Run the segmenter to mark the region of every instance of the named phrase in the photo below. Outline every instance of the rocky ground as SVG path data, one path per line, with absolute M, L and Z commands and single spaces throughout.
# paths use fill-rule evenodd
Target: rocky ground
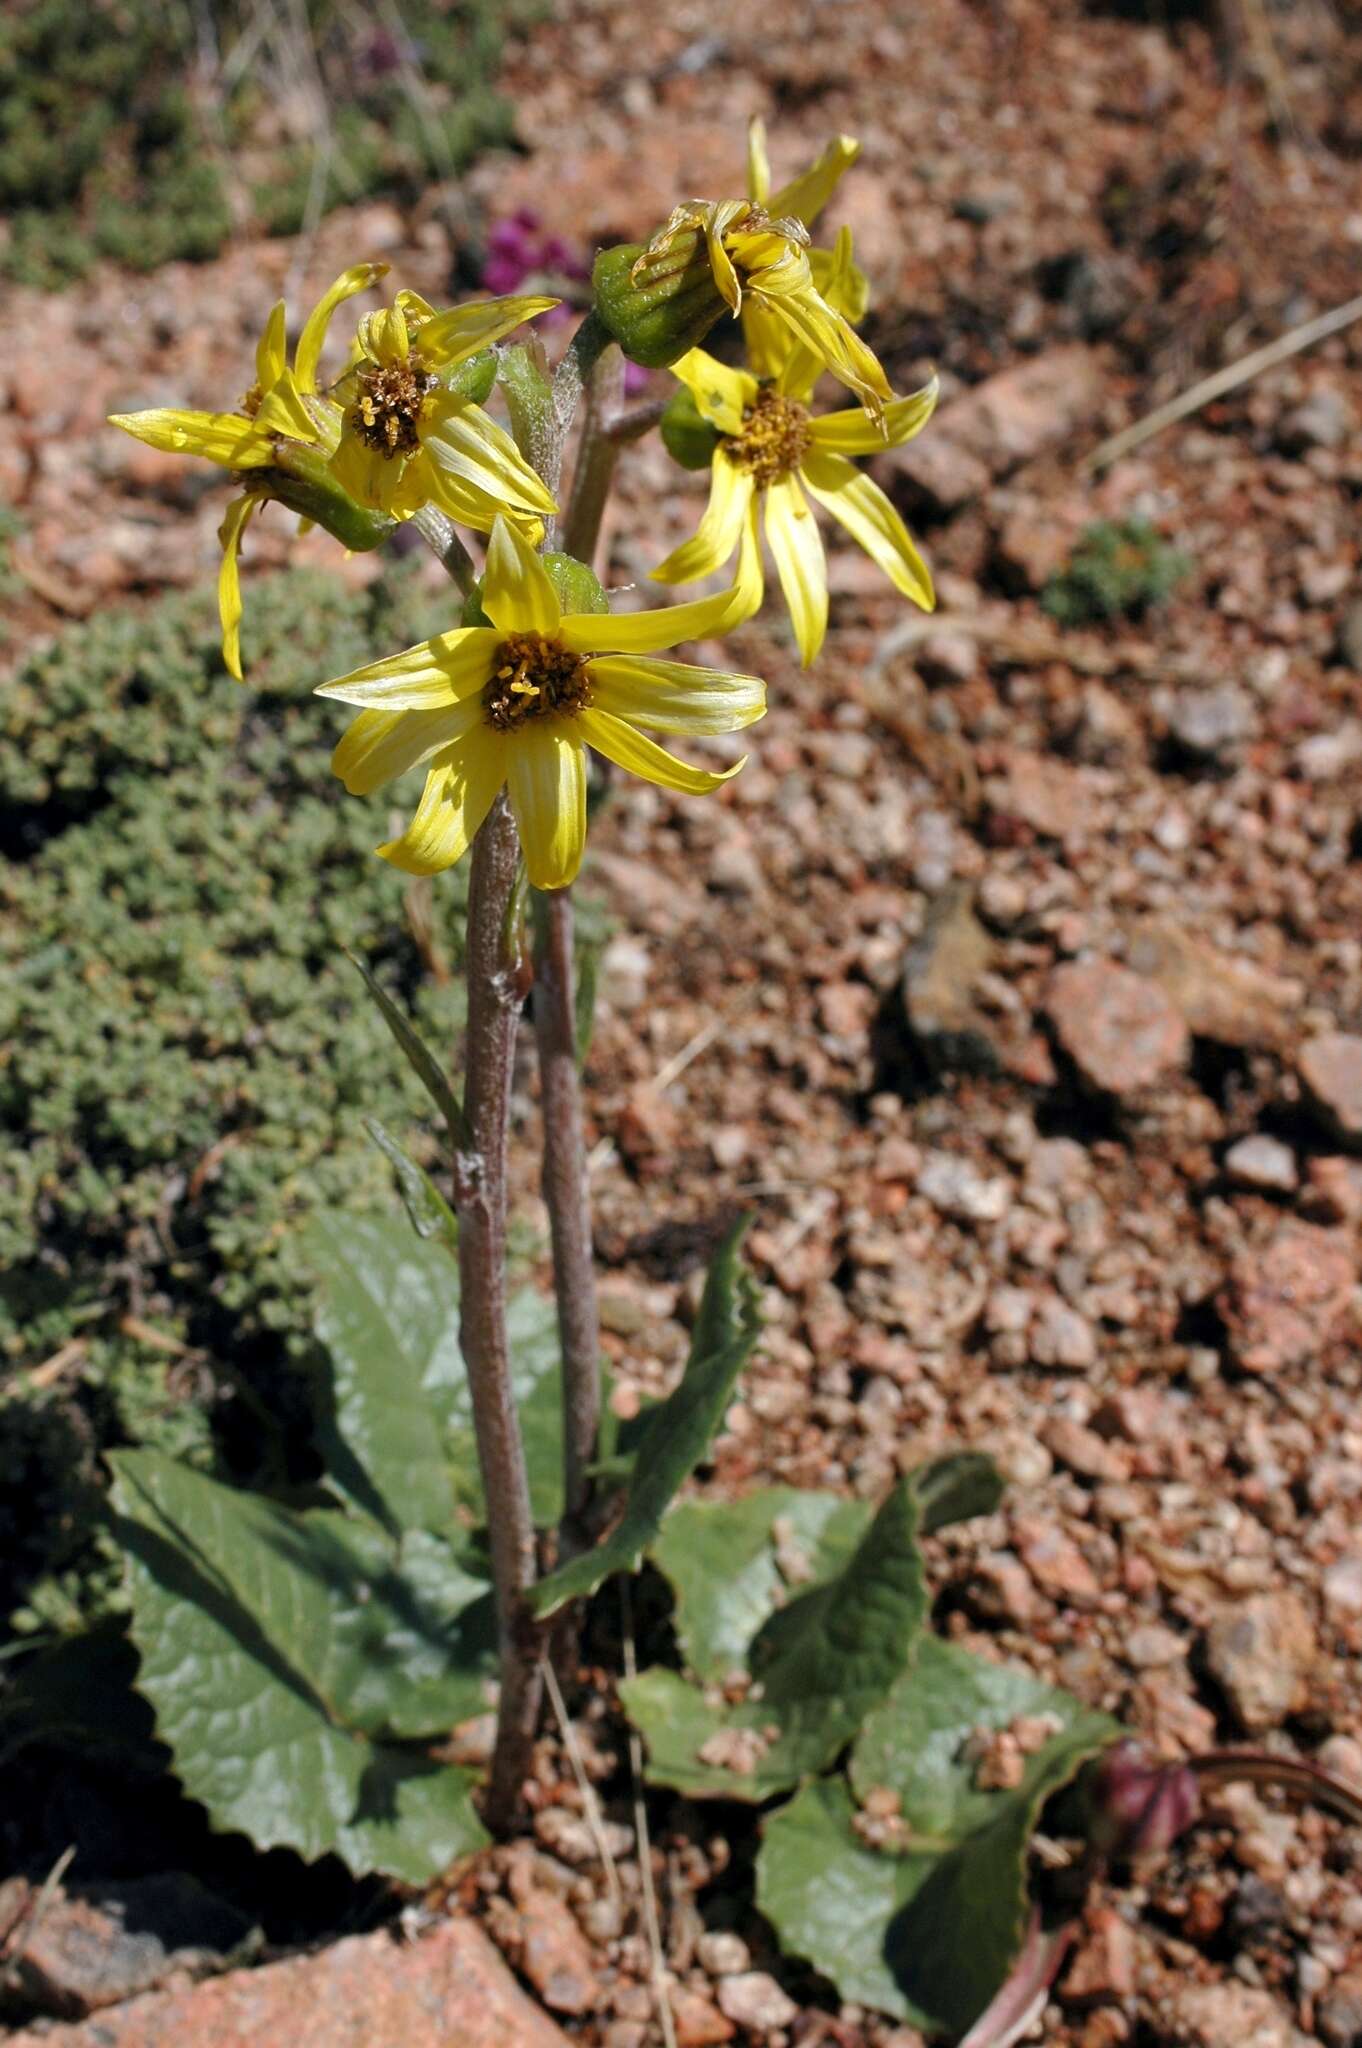
M 1217 30 L 1032 5 L 774 5 L 755 22 L 706 0 L 643 16 L 613 0 L 571 0 L 508 61 L 526 156 L 481 162 L 457 204 L 472 219 L 534 206 L 549 230 L 583 242 L 642 233 L 683 194 L 736 189 L 747 115 L 766 114 L 779 173 L 846 129 L 866 143 L 842 207 L 878 287 L 874 334 L 901 390 L 938 365 L 944 403 L 927 435 L 879 464 L 938 570 L 941 612 L 919 623 L 857 553 L 833 552 L 833 632 L 807 676 L 774 610 L 729 644 L 771 687 L 743 775 L 704 805 L 622 786 L 594 832 L 591 880 L 616 915 L 588 1084 L 608 1341 L 622 1404 L 666 1388 L 680 1360 L 702 1259 L 736 1209 L 751 1208 L 768 1332 L 704 1483 L 725 1492 L 776 1479 L 866 1493 L 947 1444 L 991 1449 L 1011 1482 L 1002 1510 L 934 1541 L 939 1618 L 1115 1713 L 1164 1757 L 1240 1740 L 1317 1760 L 1362 1785 L 1362 1415 L 1357 1344 L 1362 1216 L 1362 615 L 1356 518 L 1362 483 L 1362 325 L 1278 368 L 1100 473 L 1083 464 L 1102 437 L 1201 374 L 1355 292 L 1362 233 L 1362 23 L 1301 8 L 1271 18 L 1271 62 L 1232 10 Z M 0 492 L 24 519 L 11 645 L 108 602 L 211 576 L 224 494 L 213 477 L 102 430 L 107 409 L 235 398 L 262 315 L 288 275 L 317 287 L 361 252 L 436 296 L 451 274 L 450 207 L 417 220 L 379 208 L 329 219 L 305 253 L 276 242 L 138 282 L 109 275 L 60 303 L 15 293 L 0 384 Z M 86 1994 L 37 2002 L 73 2022 L 53 2043 L 281 2040 L 315 1998 L 373 1999 L 366 2048 L 446 2039 L 429 2018 L 469 1983 L 468 2040 L 647 2048 L 657 2031 L 621 1726 L 589 1681 L 575 1701 L 590 1771 L 606 1786 L 623 1894 L 611 1895 L 556 1740 L 545 1741 L 533 1839 L 493 1856 L 456 1894 L 556 2021 L 538 2021 L 474 1928 L 412 1914 L 405 1950 L 383 1931 L 195 1993 L 161 1990 L 80 2027 Z M 1362 1829 L 1237 1787 L 1163 1869 L 1099 1900 L 1035 2039 L 1082 2048 L 1349 2048 L 1362 2040 Z M 918 2037 L 843 2010 L 698 1894 L 749 1848 L 720 1816 L 672 1806 L 655 1815 L 664 1943 L 681 2048 L 726 2041 L 908 2048 Z M 1142 514 L 1194 565 L 1169 606 L 1134 626 L 1061 632 L 1036 597 L 1089 521 Z M 698 494 L 652 443 L 629 454 L 608 531 L 610 582 L 632 583 L 693 525 Z M 266 519 L 253 560 L 333 554 Z M 521 1206 L 536 1209 L 527 1069 Z

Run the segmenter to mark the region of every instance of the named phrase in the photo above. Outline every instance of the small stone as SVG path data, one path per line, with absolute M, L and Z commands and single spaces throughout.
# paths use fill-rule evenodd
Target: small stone
M 469 1919 L 443 1920 L 416 1941 L 399 1943 L 387 1931 L 342 1939 L 319 1952 L 145 1994 L 80 2023 L 23 2031 L 6 2039 L 6 2048 L 266 2048 L 266 2044 L 363 2042 L 363 2048 L 475 2048 L 567 2048 L 565 2036 L 519 1987 L 484 1931 Z
M 971 1613 L 981 1622 L 1023 1628 L 1034 1619 L 1037 1603 L 1033 1581 L 1019 1559 L 1009 1551 L 979 1559 L 964 1589 L 964 1598 Z
M 1012 1183 L 1006 1176 L 984 1175 L 967 1160 L 945 1152 L 932 1152 L 927 1155 L 917 1176 L 916 1190 L 944 1215 L 962 1221 L 986 1223 L 998 1222 L 1007 1214 L 1012 1202 Z
M 1362 1144 L 1362 1036 L 1332 1031 L 1315 1037 L 1306 1042 L 1298 1057 L 1298 1071 L 1313 1106 L 1333 1133 L 1346 1144 Z
M 721 1979 L 717 1993 L 719 2006 L 724 2015 L 736 2024 L 759 2034 L 790 2026 L 798 2016 L 799 2008 L 768 1973 L 750 1971 Z
M 752 897 L 760 894 L 764 887 L 764 879 L 755 850 L 748 839 L 735 833 L 725 837 L 715 850 L 709 865 L 708 880 L 710 888 L 720 894 L 733 897 Z
M 1157 985 L 1108 959 L 1062 964 L 1052 975 L 1043 1008 L 1060 1044 L 1084 1078 L 1099 1089 L 1120 1096 L 1144 1090 L 1184 1063 L 1190 1050 L 1187 1025 Z
M 1058 1603 L 1085 1609 L 1095 1607 L 1100 1599 L 1101 1587 L 1091 1567 L 1076 1544 L 1049 1521 L 1028 1517 L 1017 1520 L 1016 1531 L 1017 1547 L 1032 1577 L 1043 1593 Z
M 1123 1481 L 1129 1477 L 1130 1466 L 1127 1454 L 1072 1417 L 1059 1416 L 1052 1419 L 1045 1429 L 1045 1441 L 1059 1463 L 1082 1477 L 1096 1481 Z
M 1162 2033 L 1170 2048 L 1301 2048 L 1301 2040 L 1288 2014 L 1269 1993 L 1228 1979 L 1214 1984 L 1179 1984 L 1157 2010 Z
M 1177 691 L 1168 712 L 1169 738 L 1182 753 L 1200 762 L 1229 765 L 1238 755 L 1255 729 L 1256 718 L 1252 698 L 1236 685 L 1227 683 L 1209 686 L 1190 686 Z
M 1331 1613 L 1345 1619 L 1362 1618 L 1362 1555 L 1344 1558 L 1326 1568 L 1321 1577 L 1321 1590 L 1325 1606 Z
M 1087 771 L 1048 756 L 1013 748 L 1007 753 L 1005 773 L 987 782 L 986 793 L 992 810 L 1007 817 L 1019 819 L 1037 834 L 1061 842 L 1088 834 L 1094 825 L 1095 811 L 1091 783 Z
M 519 1903 L 520 1969 L 551 2010 L 576 2015 L 594 2011 L 601 1997 L 590 1949 L 574 1916 L 565 1903 L 550 1892 L 536 1887 L 528 1890 Z
M 1315 2029 L 1326 2048 L 1362 2048 L 1362 1970 L 1338 1977 L 1316 2006 Z
M 1315 1760 L 1325 1769 L 1362 1790 L 1362 1742 L 1348 1735 L 1338 1734 L 1330 1737 L 1321 1745 Z
M 1211 1622 L 1205 1637 L 1206 1668 L 1221 1688 L 1241 1728 L 1249 1735 L 1264 1734 L 1304 1707 L 1309 1695 L 1309 1679 L 1318 1655 L 1314 1629 L 1308 1612 L 1297 1596 L 1283 1591 L 1257 1594 L 1228 1608 Z
M 1085 1934 L 1065 1976 L 1061 1994 L 1064 2004 L 1124 2003 L 1134 1997 L 1136 1988 L 1136 1954 L 1134 1933 L 1128 1923 L 1112 1908 L 1096 1908 L 1087 1915 Z
M 1293 1193 L 1300 1183 L 1294 1153 L 1288 1145 L 1264 1133 L 1256 1133 L 1238 1140 L 1225 1154 L 1224 1165 L 1228 1177 L 1237 1185 L 1266 1191 Z
M 627 1015 L 642 1008 L 647 999 L 653 967 L 652 956 L 647 946 L 636 937 L 625 933 L 617 933 L 609 941 L 601 953 L 598 992 L 601 1001 L 617 1011 Z
M 952 885 L 933 901 L 922 933 L 905 958 L 901 997 L 910 1034 L 931 1071 L 996 1072 L 1000 1057 L 993 1026 L 978 1007 L 975 994 L 978 983 L 994 964 L 995 946 L 973 912 L 971 891 L 964 885 Z
M 971 680 L 981 664 L 976 635 L 943 625 L 928 633 L 917 650 L 916 665 L 924 680 L 930 684 L 947 685 Z
M 1138 921 L 1127 933 L 1127 958 L 1130 969 L 1157 982 L 1196 1037 L 1239 1047 L 1277 1046 L 1288 1036 L 1292 1012 L 1302 1000 L 1299 986 L 1269 973 L 1247 958 L 1223 951 L 1171 921 L 1152 919 Z
M 1130 1630 L 1123 1642 L 1124 1657 L 1136 1669 L 1159 1669 L 1174 1665 L 1185 1654 L 1186 1645 L 1182 1637 L 1172 1630 L 1158 1623 L 1141 1624 Z
M 1098 1355 L 1097 1337 L 1091 1321 L 1056 1296 L 1050 1296 L 1041 1300 L 1030 1325 L 1028 1340 L 1028 1355 L 1032 1363 L 1052 1369 L 1081 1372 L 1095 1365 Z
M 1285 1224 L 1264 1246 L 1247 1249 L 1234 1260 L 1228 1285 L 1217 1300 L 1226 1324 L 1234 1357 L 1242 1371 L 1269 1376 L 1318 1358 L 1351 1304 L 1356 1278 L 1353 1257 L 1341 1239 L 1307 1224 Z
M 742 1974 L 750 1969 L 751 1959 L 747 1944 L 737 1934 L 724 1930 L 706 1931 L 698 1939 L 696 1951 L 701 1967 L 713 1977 Z
M 1362 599 L 1357 599 L 1349 605 L 1345 611 L 1339 630 L 1339 653 L 1344 662 L 1356 673 L 1362 674 Z
M 677 1989 L 669 1993 L 678 2048 L 714 2048 L 733 2039 L 736 2031 L 734 2024 L 707 1997 L 690 1990 Z
M 1354 429 L 1356 416 L 1342 393 L 1330 386 L 1322 386 L 1283 416 L 1278 425 L 1276 436 L 1278 445 L 1287 453 L 1296 454 L 1313 449 L 1336 449 L 1342 446 Z
M 1307 1165 L 1308 1203 L 1311 1213 L 1330 1223 L 1352 1222 L 1362 1216 L 1362 1162 L 1352 1158 L 1329 1156 L 1312 1158 Z

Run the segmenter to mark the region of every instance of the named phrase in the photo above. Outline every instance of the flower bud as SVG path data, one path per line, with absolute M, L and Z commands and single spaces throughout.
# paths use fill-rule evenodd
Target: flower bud
M 698 227 L 685 227 L 668 236 L 665 247 L 619 244 L 601 251 L 592 272 L 595 311 L 628 358 L 647 368 L 665 367 L 702 341 L 719 317 L 729 310 L 717 286 L 704 232 Z
M 439 376 L 442 387 L 459 397 L 480 405 L 487 399 L 497 378 L 498 358 L 495 348 L 487 348 L 460 362 L 450 371 Z
M 1198 1817 L 1201 1801 L 1195 1773 L 1185 1765 L 1155 1763 L 1135 1740 L 1117 1742 L 1084 1776 L 1083 1786 L 1088 1812 L 1087 1837 L 1093 1848 L 1111 1861 L 1126 1862 L 1165 1852 Z
M 329 468 L 328 459 L 319 449 L 281 436 L 276 440 L 273 465 L 250 471 L 250 489 L 277 501 L 326 530 L 351 552 L 368 552 L 380 547 L 395 530 L 397 522 L 387 515 L 356 503 L 341 487 Z
M 691 391 L 680 386 L 664 408 L 660 423 L 661 437 L 669 453 L 679 465 L 689 470 L 707 469 L 721 437 L 718 431 L 700 412 Z

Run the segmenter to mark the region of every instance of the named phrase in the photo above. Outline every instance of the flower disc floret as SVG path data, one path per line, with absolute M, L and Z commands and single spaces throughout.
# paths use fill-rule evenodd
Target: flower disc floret
M 749 473 L 757 489 L 779 482 L 798 469 L 812 443 L 809 408 L 771 389 L 764 387 L 744 413 L 741 431 L 727 441 L 727 458 Z
M 484 692 L 482 701 L 487 724 L 498 732 L 511 732 L 533 719 L 571 716 L 591 703 L 590 681 L 585 662 L 560 642 L 536 632 L 509 634 L 496 651 L 492 677 Z
M 355 373 L 356 395 L 347 423 L 367 446 L 386 456 L 415 452 L 420 442 L 419 428 L 437 378 L 426 367 L 420 352 L 414 348 L 406 358 L 393 363 L 364 364 Z

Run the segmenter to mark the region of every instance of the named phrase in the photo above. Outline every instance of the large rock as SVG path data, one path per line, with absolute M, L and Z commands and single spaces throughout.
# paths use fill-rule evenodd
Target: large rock
M 1084 1078 L 1095 1087 L 1118 1097 L 1140 1092 L 1171 1073 L 1185 1062 L 1190 1047 L 1187 1023 L 1157 985 L 1110 960 L 1094 959 L 1060 965 L 1052 976 L 1043 1007 L 1059 1043 Z
M 1214 1984 L 1181 1984 L 1159 2008 L 1160 2039 L 1173 2048 L 1308 2048 L 1308 2038 L 1298 2032 L 1285 2009 L 1269 1992 L 1228 1980 Z
M 1268 1376 L 1317 1359 L 1348 1309 L 1357 1279 L 1353 1257 L 1342 1238 L 1306 1224 L 1286 1223 L 1262 1246 L 1246 1249 L 1235 1260 L 1218 1305 L 1228 1329 L 1233 1356 L 1243 1371 Z
M 1348 1145 L 1362 1145 L 1362 1036 L 1332 1031 L 1309 1039 L 1298 1057 L 1298 1072 L 1313 1107 L 1334 1135 Z
M 9 1942 L 7 1968 L 13 1985 L 28 2004 L 63 2018 L 81 2017 L 154 1988 L 173 1971 L 194 1974 L 217 1968 L 251 1931 L 251 1922 L 234 1907 L 211 1894 L 191 1875 L 171 1872 L 81 1893 L 55 1889 L 37 1910 L 37 1894 L 30 1895 L 29 1931 Z
M 301 2048 L 567 2048 L 566 2037 L 520 1989 L 482 1929 L 469 1920 L 450 1918 L 414 1942 L 404 1943 L 385 1932 L 345 1939 L 320 1952 L 250 1970 L 241 1970 L 191 1986 L 153 1992 L 79 2023 L 23 2032 L 9 2037 L 5 2048 L 285 2048 L 286 2043 Z
M 1267 1592 L 1245 1599 L 1216 1617 L 1205 1633 L 1205 1666 L 1222 1690 L 1240 1727 L 1249 1735 L 1261 1735 L 1276 1727 L 1307 1703 L 1310 1676 L 1317 1656 L 1316 1636 L 1309 1613 L 1296 1595 L 1288 1592 Z
M 1065 442 L 1098 416 L 1106 388 L 1100 357 L 1082 344 L 1055 348 L 993 376 L 950 401 L 935 415 L 930 433 L 879 457 L 876 465 L 883 482 L 900 476 L 943 509 L 951 509 L 980 495 L 987 484 Z

